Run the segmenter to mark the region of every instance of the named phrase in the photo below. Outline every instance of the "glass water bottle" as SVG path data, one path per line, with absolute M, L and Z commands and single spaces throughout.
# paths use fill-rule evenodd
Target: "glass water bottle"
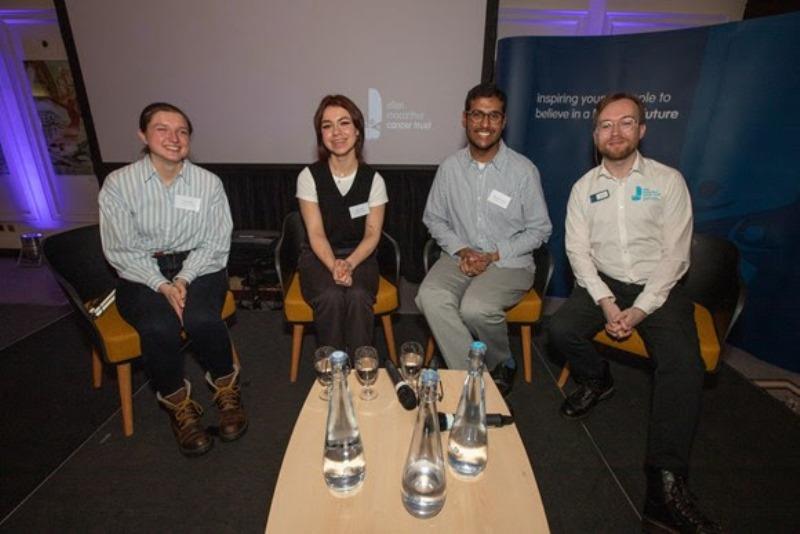
M 428 518 L 437 515 L 443 507 L 446 496 L 446 480 L 444 460 L 437 410 L 437 403 L 439 376 L 435 370 L 425 369 L 421 375 L 419 392 L 420 402 L 414 431 L 402 475 L 402 500 L 407 511 L 414 516 L 420 518 Z
M 461 395 L 453 426 L 450 431 L 448 446 L 448 463 L 455 472 L 466 477 L 478 476 L 484 469 L 488 459 L 488 447 L 485 406 L 484 377 L 484 358 L 486 351 L 486 345 L 482 342 L 476 341 L 471 344 L 469 354 L 469 367 Z
M 323 465 L 323 471 L 325 482 L 331 491 L 341 494 L 347 494 L 361 487 L 365 477 L 365 460 L 362 443 L 353 405 L 347 382 L 348 355 L 341 351 L 336 351 L 331 354 L 332 380 L 328 409 Z

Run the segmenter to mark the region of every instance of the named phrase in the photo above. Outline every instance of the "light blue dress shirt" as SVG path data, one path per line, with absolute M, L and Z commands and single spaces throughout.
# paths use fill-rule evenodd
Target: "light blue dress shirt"
M 493 160 L 481 167 L 471 156 L 467 147 L 450 156 L 440 165 L 427 200 L 423 221 L 441 248 L 451 255 L 466 247 L 486 252 L 498 251 L 500 258 L 496 266 L 506 268 L 525 268 L 534 271 L 532 252 L 549 238 L 552 228 L 544 198 L 538 170 L 530 160 L 509 148 L 501 140 L 499 149 Z

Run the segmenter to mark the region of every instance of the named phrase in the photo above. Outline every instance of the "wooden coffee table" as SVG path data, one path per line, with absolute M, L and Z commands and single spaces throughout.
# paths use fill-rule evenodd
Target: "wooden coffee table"
M 347 497 L 337 497 L 328 490 L 322 476 L 322 457 L 328 403 L 319 399 L 320 387 L 316 382 L 312 387 L 297 420 L 284 458 L 267 519 L 266 532 L 271 533 L 414 533 L 423 532 L 490 533 L 550 532 L 531 464 L 515 425 L 489 429 L 489 459 L 485 471 L 475 480 L 458 479 L 447 466 L 447 497 L 443 510 L 431 519 L 417 519 L 406 511 L 401 500 L 401 475 L 413 431 L 417 411 L 406 411 L 400 406 L 386 371 L 381 369 L 376 386 L 380 396 L 369 402 L 357 398 L 360 387 L 352 372 L 349 380 L 365 451 L 367 468 L 365 482 L 357 492 Z M 465 376 L 463 371 L 441 370 L 440 374 L 445 394 L 438 410 L 452 413 L 456 409 Z M 485 380 L 487 412 L 510 413 L 488 373 Z M 448 433 L 442 432 L 443 449 L 446 456 Z

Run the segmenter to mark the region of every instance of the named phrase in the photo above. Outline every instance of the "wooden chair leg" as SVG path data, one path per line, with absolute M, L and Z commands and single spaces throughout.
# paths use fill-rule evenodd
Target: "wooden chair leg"
M 92 384 L 93 388 L 98 389 L 102 386 L 102 362 L 97 350 L 93 348 L 92 351 Z
M 559 388 L 563 388 L 569 378 L 570 374 L 569 364 L 565 363 L 561 371 L 557 384 Z
M 386 340 L 389 356 L 392 362 L 397 366 L 398 362 L 395 339 L 394 336 L 393 327 L 390 314 L 385 314 L 381 316 L 384 333 Z
M 531 356 L 532 334 L 532 326 L 528 324 L 521 324 L 521 336 L 523 359 L 524 379 L 529 384 L 532 380 L 532 365 Z
M 299 368 L 299 364 L 302 346 L 302 342 L 304 330 L 304 325 L 301 323 L 294 323 L 292 329 L 292 347 L 291 356 L 290 379 L 291 382 L 296 382 Z
M 428 337 L 425 352 L 424 366 L 428 367 L 434 355 L 435 351 L 435 342 L 432 335 Z
M 132 397 L 131 366 L 129 363 L 117 364 L 117 374 L 123 423 L 123 432 L 127 438 L 133 434 L 133 416 Z
M 235 345 L 231 339 L 231 344 L 232 358 L 233 362 L 237 367 L 241 368 L 241 365 L 237 349 L 236 349 Z

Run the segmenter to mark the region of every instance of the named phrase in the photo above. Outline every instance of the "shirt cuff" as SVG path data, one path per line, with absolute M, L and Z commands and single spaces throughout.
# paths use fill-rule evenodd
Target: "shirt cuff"
M 607 285 L 598 279 L 598 282 L 593 284 L 586 284 L 585 288 L 595 303 L 599 305 L 600 300 L 609 297 L 615 298 L 614 294 L 610 290 Z
M 187 285 L 191 284 L 196 277 L 197 277 L 197 273 L 192 270 L 187 269 L 183 269 L 173 278 L 180 278 L 186 281 Z
M 165 283 L 168 284 L 171 282 L 159 274 L 159 276 L 154 276 L 148 280 L 147 284 L 154 292 L 158 292 L 161 285 Z
M 648 315 L 652 314 L 655 311 L 662 306 L 665 300 L 652 294 L 643 292 L 636 298 L 633 304 L 633 307 L 639 308 Z

